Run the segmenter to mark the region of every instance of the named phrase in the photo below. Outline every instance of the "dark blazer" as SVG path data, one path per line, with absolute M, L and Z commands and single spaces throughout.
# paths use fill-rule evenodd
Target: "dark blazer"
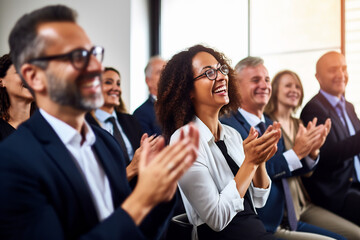
M 142 128 L 140 124 L 136 119 L 135 117 L 129 114 L 124 113 L 116 112 L 117 118 L 119 123 L 130 142 L 134 151 L 141 146 L 140 145 L 141 138 L 143 134 Z M 99 127 L 101 126 L 99 124 L 90 113 L 86 113 L 85 117 L 88 122 L 88 123 L 93 124 Z
M 120 207 L 123 201 L 127 198 L 131 191 L 127 181 L 123 157 L 119 145 L 109 133 L 100 128 L 92 126 L 96 139 L 93 149 L 102 165 L 109 180 L 115 211 L 103 221 L 99 222 L 92 198 L 86 182 L 69 152 L 58 136 L 40 113 L 36 112 L 30 119 L 20 126 L 18 130 L 0 144 L 0 239 L 142 239 L 158 237 L 172 213 L 173 202 L 163 205 L 159 212 L 156 207 L 138 228 L 128 214 Z
M 5 121 L 1 118 L 0 119 L 0 141 L 4 140 L 7 137 L 15 131 L 16 129 L 9 124 L 9 123 Z
M 342 123 L 335 110 L 322 94 L 319 93 L 309 101 L 303 109 L 301 115 L 302 121 L 306 124 L 316 116 L 318 119 L 318 124 L 324 123 L 328 117 L 332 122 L 332 126 L 330 131 L 324 144 L 320 150 L 320 160 L 317 169 L 310 178 L 303 178 L 304 184 L 308 191 L 313 202 L 330 210 L 336 212 L 340 210 L 353 181 L 354 165 L 353 156 L 360 153 L 360 121 L 356 115 L 353 105 L 346 101 L 346 111 L 357 133 L 353 136 L 349 136 L 348 132 Z
M 135 110 L 133 114 L 138 121 L 141 125 L 143 131 L 149 134 L 149 136 L 154 135 L 152 134 L 161 135 L 162 132 L 160 127 L 157 121 L 154 106 L 154 102 L 155 102 L 151 95 L 141 106 L 140 106 Z
M 281 179 L 297 175 L 300 175 L 309 172 L 310 170 L 307 165 L 304 161 L 304 159 L 301 160 L 303 167 L 292 172 L 290 172 L 287 162 L 283 154 L 285 152 L 285 148 L 282 136 L 277 145 L 278 149 L 274 156 L 266 162 L 266 168 L 269 176 L 272 180 L 272 185 L 269 197 L 266 204 L 263 208 L 257 209 L 259 215 L 264 224 L 267 231 L 274 232 L 281 222 L 284 214 L 285 200 Z M 251 127 L 250 125 L 239 111 L 236 111 L 229 116 L 222 118 L 221 122 L 234 128 L 240 133 L 243 139 L 247 138 Z M 265 115 L 265 122 L 266 126 L 272 125 L 273 122 L 267 117 Z

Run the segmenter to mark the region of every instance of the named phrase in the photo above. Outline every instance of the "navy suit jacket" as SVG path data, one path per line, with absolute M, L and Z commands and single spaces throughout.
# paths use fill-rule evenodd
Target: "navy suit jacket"
M 157 135 L 161 135 L 162 132 L 160 127 L 157 121 L 154 106 L 154 100 L 150 95 L 149 98 L 140 106 L 135 110 L 133 114 L 140 124 L 141 124 L 143 132 L 145 133 L 145 132 L 149 134 L 149 136 L 156 134 Z
M 300 175 L 310 171 L 307 165 L 302 158 L 303 167 L 292 172 L 290 172 L 287 162 L 283 154 L 285 150 L 284 142 L 282 136 L 277 145 L 278 149 L 274 156 L 266 162 L 266 168 L 269 176 L 272 180 L 272 185 L 269 197 L 266 204 L 263 208 L 258 209 L 258 214 L 263 222 L 267 231 L 274 232 L 281 222 L 283 217 L 285 204 L 285 199 L 281 179 L 289 177 L 296 175 Z M 247 138 L 251 127 L 250 125 L 239 111 L 236 111 L 229 116 L 225 116 L 225 117 L 221 119 L 221 122 L 234 128 L 240 133 L 243 139 Z M 266 126 L 272 125 L 273 122 L 267 117 L 265 115 L 265 122 Z
M 328 117 L 332 122 L 332 126 L 330 131 L 324 144 L 320 150 L 320 160 L 317 168 L 310 178 L 303 178 L 303 182 L 311 198 L 314 203 L 337 213 L 342 207 L 345 198 L 353 182 L 354 166 L 354 156 L 360 153 L 360 122 L 351 103 L 346 102 L 346 111 L 355 129 L 356 133 L 354 136 L 350 136 L 337 114 L 336 111 L 322 94 L 319 93 L 311 99 L 302 110 L 301 119 L 305 124 L 315 117 L 318 117 L 318 124 L 324 123 Z
M 140 143 L 143 132 L 144 133 L 140 124 L 135 117 L 129 114 L 124 113 L 116 112 L 117 118 L 119 123 L 123 130 L 125 134 L 129 140 L 134 151 L 134 153 L 136 149 L 140 147 Z M 85 117 L 88 123 L 93 124 L 99 127 L 101 127 L 99 124 L 90 113 L 87 113 Z
M 18 130 L 0 144 L 0 239 L 136 239 L 158 238 L 160 234 L 172 213 L 173 201 L 162 206 L 156 207 L 141 224 L 138 228 L 131 218 L 120 206 L 131 192 L 126 176 L 124 159 L 119 146 L 113 137 L 107 132 L 100 128 L 92 127 L 97 139 L 93 148 L 109 180 L 115 211 L 103 221 L 99 222 L 94 204 L 87 184 L 69 152 L 56 133 L 40 113 L 36 112 L 30 119 L 20 126 Z

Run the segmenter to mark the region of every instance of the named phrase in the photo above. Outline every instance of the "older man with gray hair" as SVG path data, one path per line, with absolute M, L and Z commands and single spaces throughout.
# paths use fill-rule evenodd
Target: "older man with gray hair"
M 276 237 L 286 239 L 306 239 L 317 240 L 334 239 L 345 239 L 341 236 L 316 226 L 301 221 L 295 211 L 291 192 L 289 179 L 294 176 L 298 176 L 306 173 L 312 170 L 317 164 L 317 149 L 312 150 L 310 146 L 317 145 L 317 141 L 322 141 L 319 137 L 315 137 L 310 132 L 318 133 L 324 131 L 324 126 L 320 126 L 316 129 L 314 126 L 306 131 L 304 127 L 304 133 L 298 136 L 292 149 L 285 150 L 284 141 L 282 137 L 277 144 L 278 149 L 274 156 L 266 162 L 266 168 L 269 175 L 273 182 L 270 195 L 265 206 L 257 211 L 267 230 L 267 231 L 274 232 Z M 268 126 L 280 124 L 271 121 L 268 117 L 264 115 L 264 109 L 269 100 L 272 93 L 272 88 L 269 75 L 262 59 L 257 57 L 247 57 L 239 62 L 235 68 L 236 78 L 238 82 L 241 99 L 241 107 L 230 116 L 221 121 L 235 128 L 245 140 L 252 126 L 262 134 Z
M 157 122 L 154 108 L 154 104 L 157 98 L 157 89 L 162 69 L 167 62 L 159 56 L 151 57 L 148 63 L 145 68 L 145 80 L 149 90 L 149 96 L 147 100 L 139 107 L 135 110 L 133 114 L 142 126 L 142 130 L 150 135 L 161 135 L 161 131 L 160 127 Z

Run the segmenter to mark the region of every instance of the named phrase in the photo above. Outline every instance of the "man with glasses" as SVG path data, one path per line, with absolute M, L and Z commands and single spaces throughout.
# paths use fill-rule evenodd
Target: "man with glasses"
M 23 81 L 29 88 L 35 97 L 39 110 L 10 137 L 0 144 L 0 239 L 155 239 L 159 237 L 171 215 L 175 199 L 173 198 L 177 181 L 196 159 L 196 150 L 198 142 L 198 132 L 194 127 L 174 146 L 164 148 L 164 139 L 160 140 L 152 151 L 146 140 L 141 155 L 138 182 L 132 194 L 126 178 L 124 157 L 120 148 L 115 139 L 104 130 L 88 125 L 84 119 L 85 113 L 102 105 L 101 83 L 103 48 L 93 45 L 82 28 L 76 24 L 74 11 L 64 6 L 59 5 L 42 8 L 25 15 L 18 21 L 12 30 L 9 39 L 10 47 L 14 64 Z

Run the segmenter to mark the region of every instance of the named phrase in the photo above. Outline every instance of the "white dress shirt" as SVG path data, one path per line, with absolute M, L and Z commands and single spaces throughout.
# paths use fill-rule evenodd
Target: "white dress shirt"
M 237 213 L 244 210 L 244 199 L 240 195 L 237 189 L 233 174 L 226 160 L 221 151 L 216 145 L 214 137 L 208 128 L 200 119 L 196 117 L 194 124 L 198 127 L 200 135 L 198 157 L 194 164 L 184 175 L 179 181 L 179 187 L 189 221 L 195 226 L 193 233 L 193 238 L 197 238 L 196 227 L 206 222 L 214 231 L 220 231 L 226 227 Z M 220 126 L 220 140 L 224 140 L 227 147 L 228 153 L 239 166 L 241 166 L 245 157 L 244 154 L 241 136 L 236 130 L 219 122 Z M 259 208 L 264 206 L 270 192 L 270 185 L 268 189 L 255 188 L 252 183 L 249 187 L 249 192 L 252 198 L 254 207 Z M 180 133 L 180 128 L 171 137 L 170 144 L 179 139 Z M 188 130 L 188 125 L 183 127 L 186 133 Z
M 73 158 L 75 163 L 81 172 L 84 179 L 88 186 L 95 205 L 99 219 L 103 220 L 111 214 L 114 210 L 111 191 L 108 179 L 91 146 L 95 143 L 96 138 L 90 126 L 85 122 L 84 128 L 85 136 L 85 141 L 81 144 L 82 140 L 82 135 L 72 127 L 64 122 L 50 115 L 42 109 L 39 110 L 41 114 L 54 130 L 69 151 Z
M 283 153 L 283 155 L 286 161 L 287 161 L 288 167 L 291 172 L 298 169 L 303 167 L 303 166 L 300 160 L 296 154 L 293 150 L 294 149 L 289 149 Z M 265 123 L 265 118 L 263 114 L 260 120 L 256 115 L 255 115 L 246 111 L 246 110 L 239 108 L 239 112 L 243 115 L 246 121 L 252 126 L 259 130 L 257 126 L 260 122 L 261 121 Z M 305 161 L 308 167 L 311 169 L 318 163 L 319 159 L 319 157 L 318 156 L 316 160 L 314 160 L 306 155 L 305 160 Z
M 112 123 L 108 121 L 105 121 L 110 117 L 114 117 L 116 121 L 115 121 L 119 130 L 124 141 L 129 159 L 131 161 L 133 157 L 134 153 L 134 151 L 130 142 L 130 141 L 123 130 L 119 122 L 115 111 L 111 114 L 100 109 L 96 109 L 95 114 L 96 118 L 98 119 L 101 124 L 101 127 L 107 131 L 112 135 L 113 135 L 113 128 L 114 130 Z

